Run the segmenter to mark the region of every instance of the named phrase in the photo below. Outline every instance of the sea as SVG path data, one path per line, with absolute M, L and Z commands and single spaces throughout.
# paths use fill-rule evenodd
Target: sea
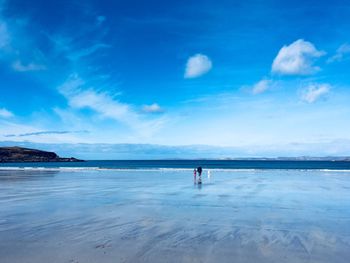
M 158 263 L 165 262 L 212 262 L 265 263 L 272 262 L 295 263 L 349 263 L 350 254 L 350 162 L 333 161 L 187 160 L 120 160 L 116 161 L 91 161 L 72 163 L 0 163 L 0 263 L 72 263 L 85 262 L 89 263 L 142 262 Z M 200 185 L 198 175 L 194 177 L 193 169 L 199 166 L 204 167 Z
M 206 169 L 301 169 L 320 170 L 324 169 L 335 170 L 350 170 L 350 161 L 302 161 L 280 160 L 90 160 L 83 162 L 58 162 L 22 163 L 0 163 L 0 169 L 43 169 L 48 168 L 57 169 L 61 168 L 92 169 L 192 169 L 200 166 Z

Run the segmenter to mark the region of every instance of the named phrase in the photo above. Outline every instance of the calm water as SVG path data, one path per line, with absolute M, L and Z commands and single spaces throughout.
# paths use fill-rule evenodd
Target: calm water
M 135 169 L 150 168 L 154 169 L 159 168 L 191 168 L 201 166 L 212 169 L 333 169 L 337 170 L 350 169 L 350 161 L 277 161 L 231 160 L 110 160 L 108 161 L 92 161 L 72 163 L 0 163 L 0 167 L 50 167 L 54 168 L 61 167 L 88 167 L 114 169 L 112 168 L 121 169 Z
M 350 172 L 342 170 L 225 170 L 212 170 L 210 179 L 204 169 L 202 185 L 194 184 L 192 171 L 177 169 L 154 170 L 150 169 L 106 170 L 86 169 L 33 169 L 0 171 L 0 263 L 117 262 L 287 262 L 347 263 L 350 257 Z M 131 168 L 129 163 L 117 167 Z M 189 162 L 191 168 L 196 163 Z M 318 166 L 317 169 L 330 167 Z

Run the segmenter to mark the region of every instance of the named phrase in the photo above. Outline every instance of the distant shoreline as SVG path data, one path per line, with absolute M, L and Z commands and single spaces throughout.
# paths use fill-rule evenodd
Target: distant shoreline
M 350 162 L 350 156 L 326 156 L 322 157 L 308 156 L 298 156 L 296 157 L 233 157 L 211 158 L 203 158 L 189 159 L 175 158 L 153 159 L 132 159 L 88 160 L 91 161 L 115 161 L 119 162 L 136 161 L 140 162 L 144 161 L 151 162 L 200 162 L 265 162 L 311 162 L 309 161 L 318 162 Z M 63 157 L 60 157 L 54 152 L 40 150 L 13 146 L 15 147 L 0 147 L 0 163 L 53 163 L 78 162 L 83 162 L 85 161 L 72 157 L 67 158 Z
M 37 163 L 48 162 L 83 162 L 83 160 L 80 160 L 73 157 L 65 158 L 59 157 L 56 153 L 34 149 L 19 147 L 0 147 L 0 163 L 28 163 L 33 162 Z

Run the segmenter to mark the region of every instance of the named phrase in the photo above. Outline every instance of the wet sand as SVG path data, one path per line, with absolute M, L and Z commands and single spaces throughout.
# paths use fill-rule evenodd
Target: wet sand
M 191 171 L 170 170 L 160 171 L 0 171 L 0 263 L 109 262 L 291 262 L 346 263 L 350 257 L 350 172 L 305 171 L 297 170 L 224 171 L 212 171 L 210 181 L 204 172 L 202 186 L 194 185 Z

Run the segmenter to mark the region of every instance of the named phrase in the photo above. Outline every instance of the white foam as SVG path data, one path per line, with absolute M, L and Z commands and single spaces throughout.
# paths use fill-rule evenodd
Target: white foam
M 350 172 L 350 169 L 338 169 L 334 170 L 330 169 L 319 169 L 319 171 L 326 172 Z

